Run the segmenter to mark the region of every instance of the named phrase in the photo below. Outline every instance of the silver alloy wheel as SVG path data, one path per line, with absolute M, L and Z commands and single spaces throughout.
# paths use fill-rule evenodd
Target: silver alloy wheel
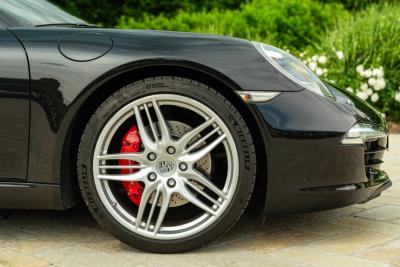
M 222 215 L 232 200 L 237 188 L 239 172 L 238 155 L 236 145 L 228 128 L 220 118 L 209 108 L 200 102 L 184 96 L 169 94 L 158 94 L 141 98 L 126 105 L 113 115 L 102 129 L 96 144 L 93 157 L 93 175 L 97 192 L 103 204 L 113 217 L 123 226 L 133 232 L 149 238 L 164 240 L 178 239 L 190 236 L 200 232 L 208 227 Z M 110 144 L 114 136 L 123 123 L 130 119 L 135 117 L 144 150 L 137 153 L 109 153 Z M 169 132 L 168 120 L 162 114 L 162 106 L 171 106 L 186 109 L 202 117 L 204 121 L 178 139 L 172 138 Z M 196 170 L 196 163 L 214 150 L 219 144 L 223 144 L 226 160 L 226 175 L 224 185 L 219 187 L 212 182 L 213 179 Z M 141 202 L 135 215 L 128 211 L 118 200 L 109 183 L 131 181 L 144 183 L 144 189 Z M 168 225 L 164 220 L 166 214 L 170 207 L 170 199 L 173 194 L 178 194 L 197 207 L 202 211 L 200 215 L 173 225 Z M 116 161 L 121 159 L 133 161 L 138 164 L 125 166 L 113 165 L 109 161 Z M 130 174 L 111 174 L 110 171 L 119 169 L 133 169 L 137 171 Z M 202 191 L 192 181 L 207 189 Z M 159 211 L 155 212 L 157 203 L 160 203 Z M 212 129 L 203 135 L 199 135 L 207 129 Z M 155 201 L 149 201 L 155 193 Z

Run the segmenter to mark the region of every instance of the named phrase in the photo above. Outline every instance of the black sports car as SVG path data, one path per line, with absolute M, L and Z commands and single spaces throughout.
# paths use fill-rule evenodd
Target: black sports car
M 1 0 L 0 12 L 0 209 L 67 209 L 84 200 L 96 220 L 117 238 L 131 245 L 147 251 L 169 253 L 191 250 L 209 242 L 229 229 L 239 218 L 247 206 L 264 216 L 335 208 L 369 201 L 391 185 L 388 175 L 379 167 L 388 144 L 387 126 L 383 118 L 368 104 L 349 93 L 322 81 L 299 60 L 280 49 L 264 44 L 235 38 L 176 32 L 104 29 L 89 24 L 62 11 L 44 0 Z

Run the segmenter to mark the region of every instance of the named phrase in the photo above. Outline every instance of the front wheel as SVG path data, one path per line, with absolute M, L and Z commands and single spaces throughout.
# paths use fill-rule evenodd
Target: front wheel
M 78 173 L 81 190 L 86 203 L 96 220 L 116 237 L 126 243 L 143 250 L 162 253 L 175 253 L 194 249 L 211 241 L 229 229 L 239 218 L 249 201 L 255 180 L 256 158 L 252 139 L 246 124 L 240 114 L 228 100 L 214 90 L 194 81 L 175 77 L 158 77 L 133 83 L 121 89 L 111 96 L 99 107 L 90 120 L 83 134 L 78 155 Z

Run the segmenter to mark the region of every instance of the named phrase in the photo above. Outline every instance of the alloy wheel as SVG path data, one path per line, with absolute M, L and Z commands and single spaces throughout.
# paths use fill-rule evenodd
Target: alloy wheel
M 233 138 L 226 125 L 218 115 L 203 103 L 185 96 L 173 94 L 157 94 L 144 97 L 127 103 L 106 122 L 97 140 L 93 155 L 93 173 L 96 189 L 102 203 L 115 220 L 129 230 L 143 236 L 154 239 L 167 240 L 183 238 L 199 233 L 217 220 L 227 208 L 235 193 L 238 181 L 239 169 L 237 148 Z M 119 153 L 113 146 L 126 125 L 136 124 L 141 140 L 141 150 L 136 153 Z M 140 203 L 136 206 L 124 200 L 120 193 L 121 182 L 140 182 L 144 187 Z M 171 204 L 176 195 L 185 200 L 185 204 L 177 207 Z M 173 125 L 186 125 L 184 133 L 173 133 Z M 213 159 L 211 168 L 206 172 L 199 163 Z M 134 164 L 122 166 L 118 164 L 118 160 L 128 160 Z M 122 169 L 128 169 L 133 171 L 127 174 L 118 173 Z M 185 121 L 178 121 L 184 116 Z

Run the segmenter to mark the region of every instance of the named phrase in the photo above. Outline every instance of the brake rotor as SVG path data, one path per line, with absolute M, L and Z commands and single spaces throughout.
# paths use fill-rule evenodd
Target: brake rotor
M 128 130 L 123 139 L 121 153 L 132 153 L 140 151 L 141 141 L 137 126 L 135 125 Z M 142 193 L 143 193 L 144 185 L 139 182 L 122 182 L 125 189 L 130 200 L 137 205 L 140 204 Z M 192 128 L 188 125 L 184 123 L 176 121 L 167 121 L 172 138 L 178 139 L 191 130 Z M 210 176 L 212 163 L 210 153 L 209 153 L 196 163 L 196 169 Z M 175 193 L 171 196 L 170 207 L 177 207 L 186 204 L 188 201 L 178 194 Z M 119 165 L 133 165 L 135 162 L 127 160 L 119 160 Z M 120 174 L 127 174 L 135 172 L 135 170 L 122 169 Z M 204 187 L 194 181 L 189 181 L 199 189 L 203 191 Z M 152 204 L 155 197 L 155 191 L 149 199 L 149 203 Z M 156 205 L 161 206 L 161 198 L 157 204 Z M 194 138 L 193 142 L 200 138 L 200 134 L 198 138 Z M 155 123 L 155 127 L 157 127 L 157 123 Z

